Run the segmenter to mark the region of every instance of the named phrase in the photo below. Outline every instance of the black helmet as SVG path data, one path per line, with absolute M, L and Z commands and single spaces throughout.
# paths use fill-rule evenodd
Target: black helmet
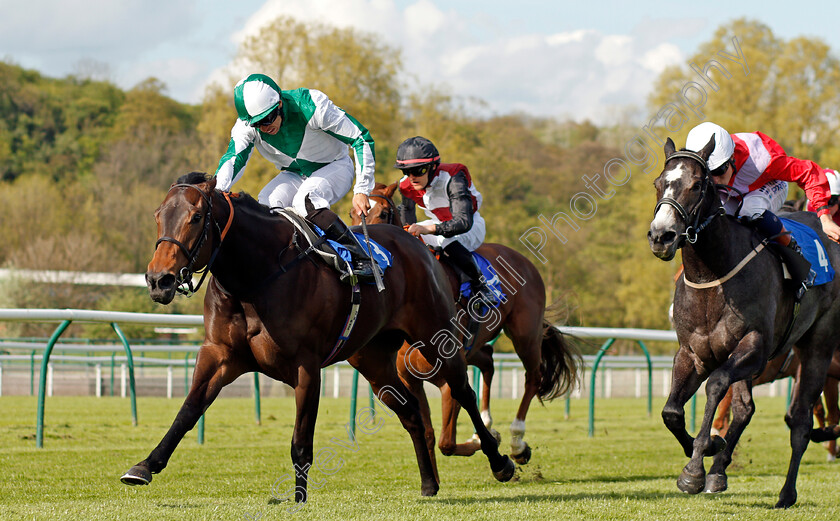
M 405 140 L 399 145 L 396 156 L 396 162 L 394 167 L 402 170 L 425 166 L 431 164 L 440 164 L 440 156 L 438 151 L 434 144 L 429 140 L 420 136 L 416 136 Z

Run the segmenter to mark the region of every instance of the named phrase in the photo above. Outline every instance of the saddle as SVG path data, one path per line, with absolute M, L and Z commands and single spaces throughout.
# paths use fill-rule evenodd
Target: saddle
M 296 235 L 301 235 L 308 246 L 301 247 L 302 250 L 308 249 L 319 257 L 331 268 L 338 272 L 341 277 L 349 283 L 351 278 L 348 275 L 352 274 L 352 268 L 348 262 L 341 258 L 337 251 L 331 246 L 324 236 L 316 233 L 305 219 L 289 209 L 273 209 L 274 213 L 290 221 L 297 231 Z M 296 237 L 292 239 L 296 242 Z

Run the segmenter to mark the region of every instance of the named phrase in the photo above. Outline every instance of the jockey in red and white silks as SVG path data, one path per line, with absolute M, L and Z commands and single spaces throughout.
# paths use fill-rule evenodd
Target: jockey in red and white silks
M 827 180 L 820 167 L 812 161 L 798 159 L 787 155 L 779 144 L 761 132 L 730 134 L 720 126 L 710 122 L 704 122 L 692 129 L 686 139 L 686 150 L 701 151 L 713 138 L 715 145 L 707 161 L 711 179 L 714 183 L 733 187 L 743 194 L 742 198 L 730 193 L 721 193 L 727 215 L 735 215 L 739 201 L 742 205 L 739 215 L 751 223 L 759 232 L 788 248 L 789 252 L 780 249 L 795 280 L 803 282 L 803 287 L 808 283 L 810 264 L 801 256 L 799 247 L 775 214 L 782 206 L 787 197 L 787 182 L 796 182 L 805 192 L 816 208 L 822 229 L 829 238 L 836 241 L 840 238 L 840 226 L 833 221 L 829 211 L 830 188 Z
M 465 165 L 454 163 L 442 163 L 430 175 L 431 179 L 425 189 L 418 190 L 413 187 L 407 175 L 400 180 L 399 188 L 403 198 L 402 212 L 403 222 L 410 225 L 413 221 L 415 203 L 423 210 L 428 219 L 417 223 L 419 225 L 435 225 L 435 233 L 419 235 L 432 248 L 441 249 L 456 240 L 470 251 L 477 249 L 484 241 L 486 231 L 484 220 L 479 211 L 483 198 L 473 184 L 468 170 Z

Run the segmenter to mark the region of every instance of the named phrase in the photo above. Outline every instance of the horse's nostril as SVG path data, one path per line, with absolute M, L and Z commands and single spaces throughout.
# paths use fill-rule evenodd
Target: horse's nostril
M 663 233 L 660 238 L 660 242 L 667 244 L 673 242 L 676 238 L 676 233 L 673 231 L 666 231 L 668 232 Z
M 158 283 L 158 288 L 166 290 L 171 289 L 175 284 L 175 276 L 171 274 L 167 274 L 159 278 Z

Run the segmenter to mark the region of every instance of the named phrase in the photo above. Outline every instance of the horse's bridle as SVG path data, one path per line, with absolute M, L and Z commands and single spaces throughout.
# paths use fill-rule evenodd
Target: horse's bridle
M 371 194 L 367 197 L 372 198 L 378 198 L 382 199 L 387 202 L 391 209 L 391 212 L 388 217 L 387 224 L 394 224 L 395 213 L 397 212 L 397 207 L 391 198 L 386 195 L 382 194 Z
M 195 188 L 207 204 L 207 211 L 203 214 L 204 224 L 201 235 L 191 249 L 175 238 L 167 236 L 160 237 L 155 244 L 155 251 L 162 242 L 170 242 L 178 246 L 187 258 L 187 265 L 181 268 L 176 276 L 176 291 L 188 297 L 192 296 L 201 286 L 215 259 L 225 235 L 229 229 L 233 216 L 233 206 L 227 194 L 225 196 L 230 206 L 230 216 L 223 232 L 212 215 L 212 197 L 193 184 L 182 183 L 171 185 L 169 192 L 176 188 Z M 211 220 L 216 227 L 220 238 L 219 243 L 214 250 L 206 266 L 201 270 L 192 270 L 202 247 L 210 233 L 210 226 Z M 196 273 L 200 273 L 201 277 L 198 283 L 194 288 L 191 276 Z
M 679 158 L 687 158 L 699 162 L 703 169 L 703 173 L 701 189 L 701 195 L 689 212 L 676 200 L 669 197 L 662 197 L 655 206 L 654 215 L 658 212 L 662 205 L 668 205 L 674 208 L 684 221 L 687 226 L 681 237 L 691 244 L 696 243 L 699 233 L 704 229 L 717 217 L 725 214 L 724 206 L 720 204 L 718 209 L 711 214 L 701 223 L 700 209 L 709 191 L 710 173 L 707 162 L 697 153 L 687 150 L 681 150 L 673 153 L 666 158 L 666 163 L 672 159 Z M 735 189 L 726 185 L 714 184 L 715 188 Z M 716 191 L 710 192 L 716 196 Z

